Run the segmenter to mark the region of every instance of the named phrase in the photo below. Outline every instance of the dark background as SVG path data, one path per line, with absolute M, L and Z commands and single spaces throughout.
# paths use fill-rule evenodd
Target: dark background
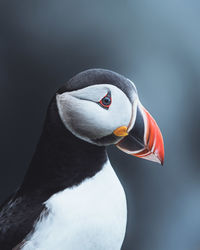
M 123 250 L 200 250 L 200 167 L 199 163 L 200 115 L 200 1 L 170 0 L 166 1 L 152 0 L 49 0 L 0 0 L 0 7 L 0 188 L 0 198 L 1 202 L 20 185 L 33 153 L 40 134 L 48 102 L 58 87 L 75 74 L 83 70 L 96 67 L 107 68 L 125 75 L 135 82 L 143 105 L 148 109 L 157 121 L 162 131 L 164 137 L 166 154 L 164 167 L 126 155 L 113 147 L 109 149 L 112 164 L 117 172 L 127 194 L 128 204 L 128 227 Z

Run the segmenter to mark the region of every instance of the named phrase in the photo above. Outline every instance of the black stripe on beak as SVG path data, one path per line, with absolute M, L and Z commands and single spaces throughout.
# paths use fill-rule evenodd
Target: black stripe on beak
M 125 150 L 132 151 L 136 151 L 140 150 L 144 148 L 144 134 L 145 128 L 143 116 L 141 111 L 138 106 L 137 109 L 136 120 L 133 128 L 129 132 L 128 136 L 124 137 L 124 139 L 120 141 L 118 145 Z

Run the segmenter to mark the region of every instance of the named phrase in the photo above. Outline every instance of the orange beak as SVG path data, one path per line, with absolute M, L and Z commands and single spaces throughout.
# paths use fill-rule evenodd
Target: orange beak
M 140 104 L 139 104 L 137 108 L 137 112 L 135 122 L 133 128 L 128 132 L 128 136 L 124 137 L 121 141 L 118 142 L 116 146 L 121 150 L 127 153 L 135 156 L 141 158 L 156 162 L 157 162 L 163 165 L 164 161 L 164 144 L 162 135 L 159 128 L 157 124 L 153 118 L 145 108 Z

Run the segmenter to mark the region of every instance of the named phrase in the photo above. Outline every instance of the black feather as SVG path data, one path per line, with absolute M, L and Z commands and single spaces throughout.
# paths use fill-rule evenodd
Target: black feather
M 56 103 L 56 99 L 55 96 L 49 106 L 42 134 L 31 162 L 28 171 L 20 188 L 13 196 L 2 205 L 0 215 L 0 249 L 5 250 L 10 250 L 22 241 L 33 228 L 33 224 L 39 217 L 44 208 L 43 202 L 44 202 L 52 195 L 69 187 L 80 184 L 85 179 L 94 175 L 99 171 L 100 171 L 107 157 L 105 147 L 96 146 L 79 139 L 66 129 L 59 116 Z

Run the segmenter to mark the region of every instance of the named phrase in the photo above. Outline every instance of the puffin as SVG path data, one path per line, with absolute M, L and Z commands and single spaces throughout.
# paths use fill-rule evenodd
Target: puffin
M 127 208 L 125 192 L 110 162 L 106 151 L 106 147 L 113 144 L 126 153 L 141 158 L 163 164 L 164 158 L 164 148 L 163 137 L 157 124 L 151 115 L 142 105 L 139 99 L 137 90 L 133 82 L 120 74 L 104 69 L 88 69 L 74 76 L 54 94 L 48 107 L 41 135 L 28 169 L 21 185 L 0 207 L 0 250 L 116 250 L 120 250 L 125 236 L 127 219 Z

